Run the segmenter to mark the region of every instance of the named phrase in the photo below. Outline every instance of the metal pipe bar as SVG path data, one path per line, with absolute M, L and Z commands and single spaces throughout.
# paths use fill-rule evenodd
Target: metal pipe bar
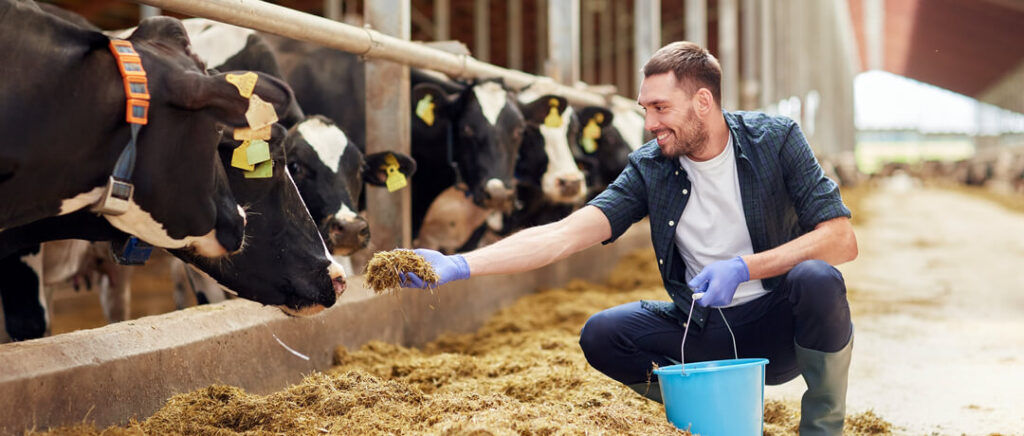
M 551 80 L 519 71 L 507 69 L 486 63 L 465 55 L 450 53 L 420 44 L 395 38 L 370 29 L 353 26 L 258 0 L 207 0 L 199 2 L 192 0 L 132 0 L 137 3 L 146 4 L 182 14 L 210 19 L 313 43 L 361 55 L 367 58 L 381 59 L 405 64 L 412 67 L 435 70 L 454 78 L 502 78 L 507 85 L 518 90 L 537 82 Z M 608 97 L 562 85 L 554 84 L 557 93 L 567 98 L 574 105 L 608 105 L 611 99 L 622 98 L 613 96 Z

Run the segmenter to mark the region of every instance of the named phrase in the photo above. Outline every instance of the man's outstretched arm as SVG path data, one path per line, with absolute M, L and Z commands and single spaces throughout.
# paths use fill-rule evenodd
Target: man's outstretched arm
M 527 271 L 547 265 L 610 238 L 611 234 L 610 222 L 601 210 L 593 206 L 586 206 L 560 221 L 523 230 L 490 245 L 468 253 L 447 256 L 433 250 L 419 249 L 415 251 L 432 265 L 439 278 L 438 283 L 427 283 L 412 273 L 402 273 L 402 286 L 418 288 L 435 287 L 451 281 L 467 279 L 471 276 L 514 273 Z
M 601 210 L 593 206 L 585 206 L 560 221 L 526 229 L 509 236 L 493 244 L 470 252 L 463 255 L 473 276 L 522 272 L 539 268 L 565 258 L 572 254 L 597 244 L 611 237 L 611 228 L 609 220 Z

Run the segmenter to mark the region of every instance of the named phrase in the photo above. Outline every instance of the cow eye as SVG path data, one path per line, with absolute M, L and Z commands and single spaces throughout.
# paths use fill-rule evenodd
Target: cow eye
M 290 161 L 287 166 L 289 171 L 293 178 L 304 178 L 306 175 L 306 171 L 304 166 L 294 161 Z

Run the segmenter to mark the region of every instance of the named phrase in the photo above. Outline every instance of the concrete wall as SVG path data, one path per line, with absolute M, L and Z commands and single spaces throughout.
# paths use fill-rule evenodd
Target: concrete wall
M 300 381 L 304 375 L 331 367 L 334 348 L 340 344 L 354 349 L 373 339 L 417 347 L 445 332 L 473 332 L 497 310 L 538 289 L 563 285 L 572 278 L 602 281 L 622 255 L 637 248 L 650 247 L 647 221 L 634 226 L 615 244 L 595 247 L 537 271 L 515 275 L 480 277 L 443 286 L 434 292 L 411 290 L 377 296 L 362 286 L 361 277 L 354 277 L 347 292 L 336 306 L 310 318 L 292 318 L 275 308 L 239 299 L 37 340 L 0 345 L 0 434 L 21 434 L 23 430 L 95 421 L 97 425 L 125 424 L 132 417 L 144 419 L 160 408 L 170 396 L 217 383 L 234 385 L 256 393 L 269 393 Z M 308 357 L 297 357 L 277 341 Z

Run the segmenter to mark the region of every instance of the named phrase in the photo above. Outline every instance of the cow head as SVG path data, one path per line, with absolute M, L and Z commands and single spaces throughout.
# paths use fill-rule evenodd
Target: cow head
M 558 204 L 572 204 L 581 202 L 586 196 L 585 176 L 577 166 L 569 144 L 578 137 L 579 123 L 572 121 L 576 116 L 564 97 L 549 94 L 534 96 L 525 92 L 520 98 L 522 110 L 526 118 L 528 127 L 524 136 L 522 148 L 516 168 L 517 177 L 521 183 L 526 183 L 541 187 L 548 201 Z
M 412 89 L 414 142 L 426 137 L 439 138 L 446 147 L 431 147 L 432 153 L 443 152 L 457 168 L 457 187 L 468 192 L 475 203 L 486 208 L 509 211 L 514 203 L 514 168 L 525 125 L 523 117 L 507 89 L 500 82 L 488 80 L 470 84 L 457 92 L 449 93 L 436 84 L 428 83 L 419 83 Z M 440 131 L 432 134 L 428 130 Z M 414 143 L 414 154 L 418 150 Z
M 573 122 L 579 122 L 577 138 L 570 143 L 574 155 L 587 177 L 587 187 L 590 195 L 595 195 L 601 191 L 618 176 L 628 163 L 628 155 L 632 150 L 620 134 L 614 123 L 614 115 L 610 110 L 597 106 L 587 106 L 579 109 L 578 116 Z
M 289 173 L 283 143 L 287 130 L 275 123 L 272 137 L 269 142 L 273 165 L 272 176 L 265 178 L 246 178 L 241 169 L 228 166 L 224 167 L 234 195 L 246 208 L 248 220 L 244 246 L 239 252 L 217 259 L 203 258 L 179 251 L 172 252 L 177 256 L 196 266 L 242 297 L 266 304 L 279 306 L 288 313 L 300 315 L 312 314 L 332 305 L 346 288 L 344 271 L 328 252 L 317 226 L 309 214 Z M 225 140 L 219 150 L 222 161 L 229 163 L 237 141 Z
M 404 177 L 410 177 L 416 170 L 415 161 L 409 156 L 394 152 L 375 153 L 364 156 L 357 145 L 350 143 L 345 133 L 330 120 L 321 116 L 311 116 L 291 128 L 285 141 L 287 153 L 289 157 L 288 168 L 311 215 L 318 224 L 328 248 L 334 253 L 340 255 L 350 255 L 368 245 L 370 236 L 369 226 L 365 219 L 358 214 L 364 182 L 379 186 L 386 186 L 389 165 L 397 165 L 397 171 Z

